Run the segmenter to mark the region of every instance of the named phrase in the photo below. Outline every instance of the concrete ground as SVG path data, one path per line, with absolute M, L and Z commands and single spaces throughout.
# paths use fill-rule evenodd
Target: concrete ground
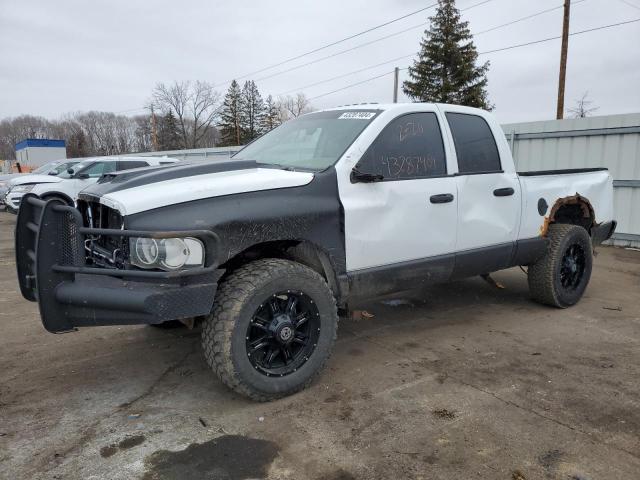
M 163 330 L 144 326 L 94 328 L 63 335 L 48 334 L 40 324 L 37 305 L 21 299 L 16 281 L 12 239 L 15 216 L 0 212 L 0 477 L 8 479 L 248 479 L 253 478 L 335 480 L 362 479 L 633 479 L 640 473 L 640 251 L 600 248 L 592 280 L 583 300 L 574 308 L 559 310 L 535 304 L 528 297 L 526 278 L 518 268 L 494 275 L 506 288 L 498 289 L 477 278 L 372 302 L 364 306 L 375 317 L 341 321 L 338 343 L 327 370 L 311 388 L 294 396 L 267 404 L 253 403 L 227 390 L 207 367 L 201 353 L 199 331 L 182 328 Z

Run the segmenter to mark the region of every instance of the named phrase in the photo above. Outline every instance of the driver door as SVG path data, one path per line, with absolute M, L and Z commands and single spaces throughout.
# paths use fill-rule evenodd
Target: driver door
M 447 174 L 447 151 L 441 131 L 439 113 L 434 110 L 403 114 L 390 121 L 355 165 L 361 172 L 382 175 L 384 179 L 374 184 L 340 180 L 340 197 L 344 208 L 347 273 L 367 278 L 371 274 L 371 281 L 379 283 L 395 283 L 387 288 L 383 285 L 374 286 L 376 294 L 400 289 L 398 283 L 407 288 L 412 288 L 411 283 L 427 279 L 438 281 L 447 279 L 452 272 L 457 228 L 457 195 L 455 178 Z

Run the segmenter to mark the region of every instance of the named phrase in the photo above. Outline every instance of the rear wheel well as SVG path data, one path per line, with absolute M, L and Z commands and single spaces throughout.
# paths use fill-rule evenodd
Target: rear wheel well
M 569 224 L 581 226 L 590 234 L 593 226 L 595 225 L 595 212 L 589 200 L 579 195 L 558 199 L 553 206 L 548 217 L 548 224 Z
M 333 265 L 328 256 L 321 248 L 310 242 L 304 241 L 287 240 L 283 241 L 276 241 L 266 242 L 254 245 L 237 254 L 219 267 L 226 269 L 225 273 L 221 280 L 222 281 L 230 274 L 247 263 L 256 260 L 266 258 L 277 258 L 291 260 L 306 266 L 320 274 L 327 282 L 337 300 L 341 297 L 341 293 L 340 288 Z

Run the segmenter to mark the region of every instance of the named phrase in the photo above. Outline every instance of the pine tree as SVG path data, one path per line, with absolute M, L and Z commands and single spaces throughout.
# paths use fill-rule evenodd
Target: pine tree
M 279 105 L 273 98 L 270 94 L 265 101 L 265 112 L 263 126 L 263 130 L 265 133 L 280 125 L 282 122 L 282 117 Z
M 159 123 L 158 134 L 158 145 L 160 150 L 173 150 L 181 148 L 180 141 L 180 137 L 176 118 L 172 110 L 169 110 L 161 119 Z
M 416 101 L 447 103 L 482 108 L 488 110 L 493 108 L 488 99 L 486 74 L 489 68 L 489 61 L 479 66 L 476 63 L 478 56 L 467 22 L 461 20 L 460 12 L 455 5 L 455 0 L 440 0 L 436 15 L 430 18 L 430 29 L 426 30 L 421 45 L 421 50 L 409 71 L 410 80 L 403 82 L 403 92 Z
M 263 133 L 263 129 L 265 113 L 265 106 L 262 98 L 254 81 L 245 81 L 245 83 L 242 91 L 240 116 L 243 135 L 242 140 L 243 144 L 248 143 L 259 136 Z
M 241 109 L 242 93 L 238 83 L 233 80 L 225 96 L 222 109 L 220 126 L 221 140 L 221 146 L 230 146 L 241 145 L 243 135 L 241 125 Z

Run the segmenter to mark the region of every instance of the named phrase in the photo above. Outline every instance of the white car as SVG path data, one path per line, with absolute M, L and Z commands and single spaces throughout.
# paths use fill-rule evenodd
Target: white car
M 48 176 L 56 176 L 81 161 L 78 159 L 68 160 L 64 160 L 57 160 L 43 165 L 29 173 L 20 173 L 8 174 L 0 176 L 0 206 L 4 203 L 5 196 L 12 187 L 22 184 L 33 184 L 48 180 Z
M 6 195 L 5 203 L 11 211 L 17 211 L 23 196 L 27 193 L 33 193 L 44 199 L 56 198 L 61 199 L 69 205 L 73 205 L 79 192 L 90 185 L 95 184 L 103 174 L 130 169 L 176 163 L 178 160 L 167 158 L 145 157 L 95 157 L 81 161 L 57 176 L 39 176 L 36 182 L 25 183 L 12 187 Z

